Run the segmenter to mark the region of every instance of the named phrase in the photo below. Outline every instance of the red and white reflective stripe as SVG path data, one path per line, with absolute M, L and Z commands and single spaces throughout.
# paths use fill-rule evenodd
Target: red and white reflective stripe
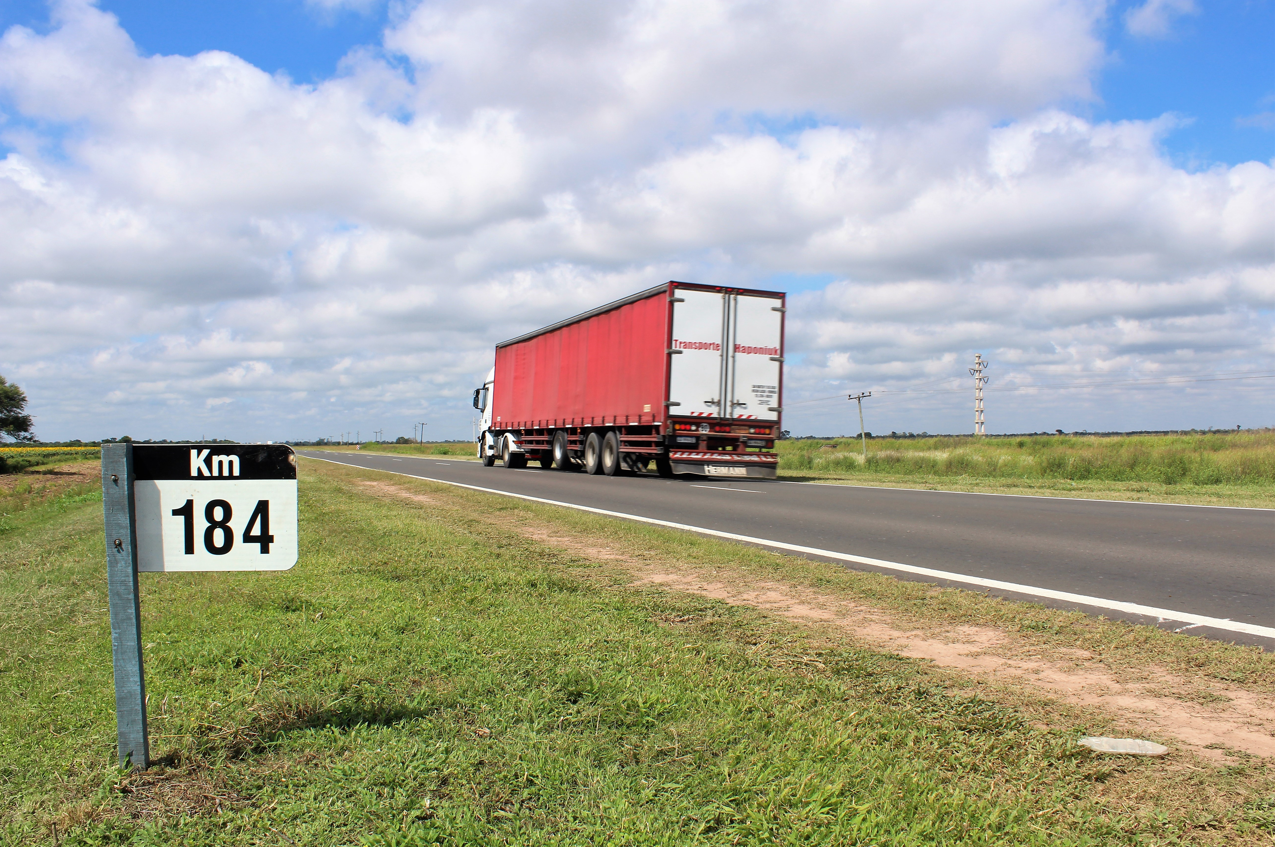
M 681 415 L 699 417 L 709 417 L 714 416 L 714 412 L 687 411 L 689 412 L 678 413 L 676 414 Z
M 753 420 L 757 419 L 757 416 L 753 415 L 737 415 L 735 419 L 749 419 Z
M 773 454 L 737 454 L 709 452 L 675 451 L 669 451 L 670 460 L 706 460 L 728 462 L 765 462 L 769 463 L 777 461 L 777 456 Z

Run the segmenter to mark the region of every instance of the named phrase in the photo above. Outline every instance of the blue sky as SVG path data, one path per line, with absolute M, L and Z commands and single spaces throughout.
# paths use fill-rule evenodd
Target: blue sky
M 165 3 L 121 0 L 39 2 L 8 0 L 0 6 L 0 315 L 0 372 L 28 391 L 41 437 L 190 437 L 213 432 L 239 439 L 299 438 L 355 430 L 406 434 L 421 419 L 441 438 L 469 435 L 468 394 L 490 365 L 493 343 L 672 277 L 790 291 L 786 424 L 796 433 L 842 431 L 845 408 L 818 398 L 874 390 L 873 431 L 958 432 L 968 429 L 967 366 L 976 351 L 995 362 L 988 400 L 989 431 L 1152 429 L 1275 424 L 1275 399 L 1262 381 L 1204 382 L 1213 373 L 1275 373 L 1275 0 L 1001 0 L 807 0 L 750 5 L 711 0 L 509 2 L 505 0 L 279 0 Z
M 1246 118 L 1275 111 L 1275 4 L 1267 0 L 1212 0 L 1195 13 L 1180 17 L 1169 34 L 1161 38 L 1134 37 L 1120 23 L 1130 4 L 1122 4 L 1112 16 L 1106 31 L 1111 59 L 1098 80 L 1102 102 L 1093 111 L 1095 118 L 1107 120 L 1148 119 L 1170 112 L 1182 115 L 1189 123 L 1174 130 L 1164 141 L 1176 160 L 1186 165 L 1205 166 L 1216 161 L 1231 164 L 1251 160 L 1265 161 L 1275 157 L 1275 121 L 1263 127 L 1237 125 Z
M 1102 31 L 1110 57 L 1095 78 L 1099 102 L 1081 105 L 1081 111 L 1098 120 L 1150 119 L 1172 112 L 1184 119 L 1162 142 L 1175 161 L 1189 168 L 1275 158 L 1275 117 L 1244 123 L 1245 119 L 1275 112 L 1275 0 L 1213 0 L 1197 11 L 1176 17 L 1169 32 L 1159 38 L 1132 35 L 1124 25 L 1125 15 L 1139 3 L 1127 0 L 1110 5 Z M 269 72 L 283 72 L 301 84 L 317 82 L 335 75 L 343 57 L 358 46 L 379 49 L 382 31 L 389 24 L 390 4 L 378 0 L 332 9 L 299 0 L 190 0 L 178 3 L 149 0 L 102 0 L 98 6 L 116 15 L 143 54 L 190 55 L 212 49 L 230 52 Z M 0 30 L 16 23 L 39 30 L 48 28 L 48 6 L 38 0 L 8 0 L 0 9 Z
M 386 20 L 387 5 L 379 3 L 362 10 L 346 8 L 328 10 L 297 0 L 191 0 L 180 2 L 155 2 L 151 0 L 123 0 L 99 3 L 99 7 L 116 15 L 143 54 L 192 55 L 207 50 L 228 51 L 271 73 L 281 70 L 299 82 L 315 82 L 334 75 L 343 56 L 358 45 L 377 45 Z M 47 4 L 38 0 L 7 0 L 0 10 L 0 29 L 16 23 L 39 30 L 48 30 L 49 12 Z

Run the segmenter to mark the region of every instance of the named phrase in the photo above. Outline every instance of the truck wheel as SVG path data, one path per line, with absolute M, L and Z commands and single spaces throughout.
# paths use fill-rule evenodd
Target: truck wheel
M 503 468 L 515 468 L 519 466 L 518 462 L 519 456 L 512 451 L 510 438 L 507 436 L 501 441 L 501 460 Z
M 585 469 L 587 473 L 594 475 L 598 473 L 600 469 L 602 448 L 601 439 L 596 432 L 591 432 L 586 439 L 584 450 L 584 459 Z
M 568 470 L 572 464 L 569 453 L 569 442 L 567 433 L 560 431 L 554 434 L 552 445 L 552 462 L 553 466 L 560 470 Z
M 485 436 L 479 445 L 479 453 L 484 467 L 492 467 L 495 462 L 495 456 L 493 452 L 487 449 Z
M 664 456 L 658 456 L 655 460 L 656 469 L 659 476 L 663 478 L 670 478 L 674 476 L 670 459 Z
M 602 442 L 601 458 L 600 463 L 602 473 L 608 476 L 614 476 L 621 464 L 620 444 L 618 435 L 613 431 L 609 431 Z

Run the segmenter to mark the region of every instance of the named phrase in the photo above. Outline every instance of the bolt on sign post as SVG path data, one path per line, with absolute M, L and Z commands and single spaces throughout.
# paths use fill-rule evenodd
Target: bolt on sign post
M 102 474 L 109 599 L 113 649 L 120 765 L 146 768 L 149 764 L 145 685 L 142 664 L 138 572 L 285 570 L 296 564 L 298 547 L 296 461 L 288 445 L 235 445 L 219 444 L 143 445 L 120 443 L 102 445 Z

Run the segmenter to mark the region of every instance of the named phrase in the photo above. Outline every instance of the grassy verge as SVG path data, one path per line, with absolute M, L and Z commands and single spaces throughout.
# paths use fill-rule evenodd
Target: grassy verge
M 456 443 L 393 444 L 369 442 L 359 445 L 357 449 L 363 452 L 368 452 L 415 456 L 446 456 L 459 459 L 463 458 L 472 459 L 476 458 L 475 445 L 467 442 Z M 303 449 L 327 450 L 337 452 L 352 452 L 357 448 L 352 445 L 325 447 L 308 447 Z
M 962 692 L 925 664 L 843 643 L 752 610 L 630 585 L 598 562 L 510 532 L 511 521 L 558 525 L 708 567 L 810 567 L 809 579 L 839 580 L 834 569 L 683 535 L 410 481 L 418 500 L 380 498 L 361 481 L 377 474 L 302 462 L 302 558 L 292 573 L 142 575 L 142 608 L 154 751 L 164 762 L 144 775 L 121 775 L 113 767 L 114 724 L 99 505 L 32 503 L 0 546 L 0 632 L 14 649 L 0 655 L 0 782 L 7 786 L 0 835 L 8 843 L 52 843 L 54 823 L 64 844 L 309 844 L 936 844 L 1270 843 L 1275 792 L 1256 769 L 1169 768 L 1164 761 L 1100 759 L 1073 745 L 1079 731 L 1102 728 L 1061 722 L 1044 729 L 1029 711 Z
M 77 461 L 62 464 L 37 467 L 18 473 L 0 476 L 0 538 L 34 520 L 39 521 L 83 503 L 101 501 L 100 465 L 98 461 Z
M 1227 485 L 1201 486 L 1127 482 L 1047 480 L 1013 480 L 971 477 L 940 477 L 921 475 L 863 474 L 848 475 L 835 472 L 788 472 L 780 470 L 779 478 L 788 481 L 877 487 L 951 491 L 993 494 L 1115 500 L 1137 502 L 1169 503 L 1275 509 L 1275 486 L 1251 485 Z
M 1116 437 L 1098 436 L 949 437 L 877 438 L 869 440 L 866 462 L 859 439 L 792 439 L 777 442 L 781 480 L 974 492 L 1266 508 L 1275 508 L 1275 431 L 1231 432 Z M 366 443 L 359 448 L 368 452 L 475 459 L 473 444 L 466 443 L 384 444 Z M 354 451 L 354 446 L 343 446 L 319 449 Z
M 865 461 L 859 439 L 787 440 L 778 443 L 781 477 L 798 480 L 988 492 L 1266 507 L 1275 507 L 1275 431 L 1256 431 L 1134 436 L 1074 436 L 869 438 Z

